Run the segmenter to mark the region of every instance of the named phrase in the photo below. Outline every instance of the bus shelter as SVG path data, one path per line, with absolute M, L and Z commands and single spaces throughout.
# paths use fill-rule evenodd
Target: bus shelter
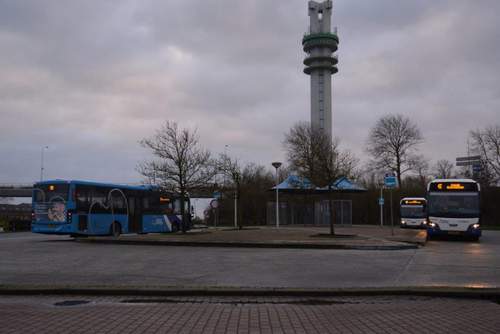
M 339 178 L 329 187 L 320 188 L 313 185 L 308 179 L 300 177 L 296 175 L 291 175 L 278 185 L 279 199 L 279 209 L 280 225 L 301 225 L 318 226 L 329 225 L 331 220 L 330 201 L 333 201 L 333 209 L 335 212 L 335 224 L 352 225 L 352 215 L 353 201 L 359 200 L 357 194 L 366 192 L 366 189 L 358 185 L 354 182 L 344 177 Z M 274 225 L 276 222 L 276 205 L 275 198 L 276 186 L 269 190 L 271 195 L 267 203 L 267 225 Z

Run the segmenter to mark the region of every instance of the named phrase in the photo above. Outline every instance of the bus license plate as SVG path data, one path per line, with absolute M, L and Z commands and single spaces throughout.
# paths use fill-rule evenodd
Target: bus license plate
M 53 228 L 56 226 L 53 224 L 48 224 L 48 228 Z
M 462 234 L 458 231 L 448 231 L 448 234 L 453 235 L 459 235 Z

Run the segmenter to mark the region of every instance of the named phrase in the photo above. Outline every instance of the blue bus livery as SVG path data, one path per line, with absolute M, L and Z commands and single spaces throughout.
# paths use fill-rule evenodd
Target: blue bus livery
M 51 180 L 34 184 L 33 192 L 32 232 L 36 233 L 70 235 L 113 235 L 117 236 L 123 233 L 145 233 L 174 232 L 180 230 L 182 222 L 180 214 L 181 201 L 179 196 L 172 193 L 161 192 L 158 187 L 146 185 L 142 186 L 133 186 L 73 180 Z M 186 214 L 186 228 L 190 227 L 190 215 Z M 190 211 L 189 199 L 186 199 L 186 212 Z

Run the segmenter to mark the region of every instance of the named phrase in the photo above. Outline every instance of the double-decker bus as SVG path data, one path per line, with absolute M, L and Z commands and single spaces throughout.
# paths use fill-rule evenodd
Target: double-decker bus
M 429 237 L 437 235 L 465 235 L 477 241 L 481 235 L 480 222 L 480 186 L 476 181 L 469 179 L 437 179 L 429 183 L 427 190 L 428 215 L 427 232 Z
M 426 199 L 421 197 L 406 197 L 400 200 L 400 227 L 403 228 L 411 227 L 416 228 L 426 228 L 426 220 L 427 216 L 426 209 Z
M 179 230 L 182 226 L 180 197 L 172 193 L 161 192 L 157 186 L 134 186 L 71 180 L 51 180 L 36 183 L 33 188 L 32 232 L 36 233 L 70 235 L 74 236 L 83 235 L 112 235 L 117 236 L 123 233 L 143 233 L 174 232 Z M 185 214 L 186 230 L 191 224 L 190 214 Z M 185 199 L 186 213 L 190 211 L 189 199 Z

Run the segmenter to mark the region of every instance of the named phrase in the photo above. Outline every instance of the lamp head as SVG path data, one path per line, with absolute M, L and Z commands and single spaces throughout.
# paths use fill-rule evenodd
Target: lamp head
M 280 162 L 273 162 L 272 165 L 272 166 L 277 169 L 283 164 Z

